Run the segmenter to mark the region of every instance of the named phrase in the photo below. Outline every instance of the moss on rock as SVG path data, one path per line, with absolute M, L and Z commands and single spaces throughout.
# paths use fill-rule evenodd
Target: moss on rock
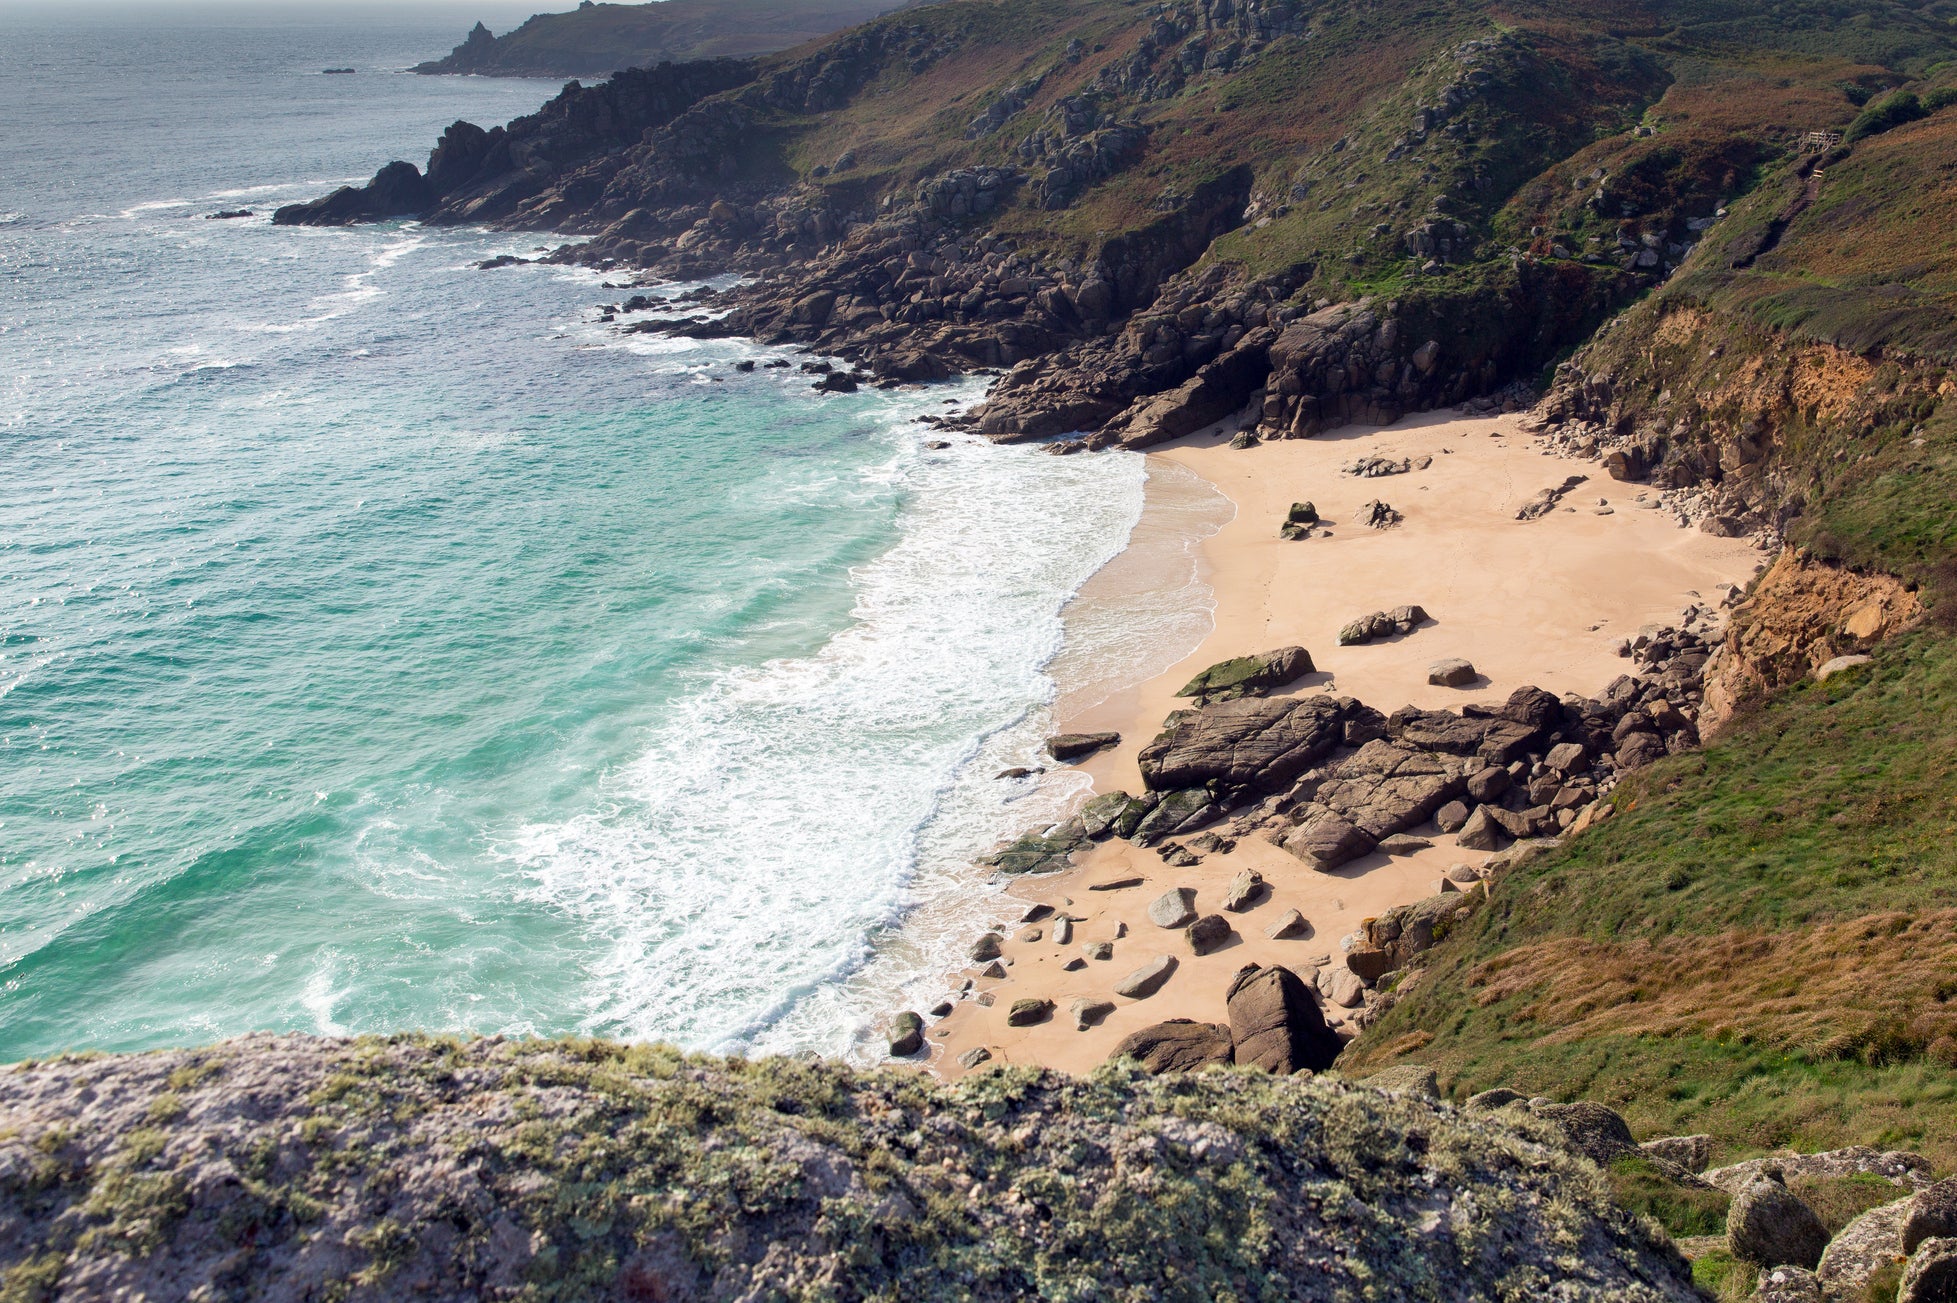
M 1461 1114 L 1437 1102 L 1332 1083 L 1236 1072 L 1160 1078 L 1113 1066 L 1085 1079 L 1015 1069 L 977 1075 L 949 1087 L 908 1071 L 861 1072 L 825 1061 L 717 1059 L 591 1040 L 322 1039 L 258 1036 L 205 1049 L 20 1065 L 0 1077 L 0 1276 L 11 1296 L 231 1294 L 239 1288 L 330 1297 L 654 1297 L 1159 1299 L 1534 1297 L 1692 1298 L 1689 1269 L 1653 1224 L 1615 1208 L 1605 1179 L 1532 1121 Z

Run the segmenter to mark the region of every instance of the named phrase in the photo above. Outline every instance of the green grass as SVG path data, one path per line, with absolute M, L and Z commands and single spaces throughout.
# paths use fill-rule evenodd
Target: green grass
M 1751 1264 L 1740 1261 L 1723 1249 L 1716 1249 L 1694 1260 L 1692 1264 L 1694 1282 L 1720 1303 L 1737 1303 L 1752 1296 L 1758 1277 L 1758 1269 Z
M 1606 1171 L 1613 1197 L 1622 1208 L 1654 1218 L 1674 1237 L 1722 1234 L 1731 1198 L 1722 1191 L 1686 1188 L 1662 1173 L 1646 1158 L 1628 1155 L 1614 1160 Z

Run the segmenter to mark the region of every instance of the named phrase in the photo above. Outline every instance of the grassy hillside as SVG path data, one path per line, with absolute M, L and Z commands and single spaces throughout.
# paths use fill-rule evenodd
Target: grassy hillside
M 1664 761 L 1618 788 L 1610 822 L 1504 877 L 1476 925 L 1441 948 L 1395 1009 L 1356 1048 L 1355 1067 L 1411 1058 L 1436 1064 L 1457 1093 L 1496 1085 L 1611 1102 L 1645 1132 L 1712 1132 L 1724 1155 L 1858 1143 L 1915 1148 L 1957 1166 L 1957 657 L 1949 632 L 1957 623 L 1957 414 L 1949 398 L 1957 270 L 1948 187 L 1957 140 L 1957 110 L 1939 109 L 1826 155 L 1769 167 L 1676 279 L 1577 357 L 1579 368 L 1610 391 L 1610 418 L 1625 438 L 1645 440 L 1662 472 L 1794 512 L 1786 533 L 1821 573 L 1901 576 L 1928 612 L 1918 628 L 1875 649 L 1873 664 L 1819 683 L 1803 680 L 1751 701 L 1705 751 Z M 1929 100 L 1942 69 L 1915 86 Z M 1752 619 L 1789 619 L 1767 603 Z

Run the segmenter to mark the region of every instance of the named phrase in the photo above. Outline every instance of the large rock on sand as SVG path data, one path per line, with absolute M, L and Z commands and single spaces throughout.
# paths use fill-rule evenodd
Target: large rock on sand
M 1187 1019 L 1173 1019 L 1143 1028 L 1124 1038 L 1110 1055 L 1110 1061 L 1126 1058 L 1134 1059 L 1150 1072 L 1188 1072 L 1211 1066 L 1229 1066 L 1234 1059 L 1230 1028 L 1224 1026 L 1197 1022 Z
M 1199 956 L 1208 954 L 1224 946 L 1234 934 L 1227 918 L 1220 914 L 1210 914 L 1197 919 L 1190 924 L 1185 934 L 1192 950 Z
M 1053 759 L 1064 762 L 1079 758 L 1108 747 L 1118 745 L 1122 737 L 1118 732 L 1063 733 L 1048 738 L 1045 745 L 1048 753 Z
M 1374 850 L 1376 845 L 1374 839 L 1339 815 L 1327 811 L 1312 817 L 1283 839 L 1282 848 L 1317 871 L 1329 872 Z
M 1241 970 L 1225 992 L 1236 1063 L 1282 1074 L 1306 1070 L 1317 1072 L 1329 1069 L 1344 1045 L 1327 1024 L 1317 1001 L 1303 981 L 1288 969 L 1278 966 L 1262 967 L 1252 964 Z
M 1347 702 L 1322 696 L 1299 699 L 1245 698 L 1206 706 L 1171 717 L 1174 722 L 1141 750 L 1137 761 L 1149 789 L 1161 791 L 1196 788 L 1212 783 L 1276 793 L 1341 743 Z
M 1014 1001 L 1010 1007 L 1007 1019 L 1008 1025 L 1016 1027 L 1033 1025 L 1047 1021 L 1053 1013 L 1055 1006 L 1051 999 L 1039 998 L 1026 998 Z
M 1352 621 L 1341 629 L 1337 639 L 1342 646 L 1361 645 L 1383 638 L 1406 635 L 1431 618 L 1419 605 L 1406 605 L 1387 611 L 1377 611 Z
M 1160 896 L 1149 905 L 1147 912 L 1150 921 L 1160 928 L 1173 929 L 1186 927 L 1198 917 L 1194 904 L 1196 893 L 1192 888 L 1174 888 Z
M 1161 955 L 1133 971 L 1114 987 L 1115 994 L 1132 999 L 1143 999 L 1154 994 L 1166 983 L 1177 967 L 1177 960 L 1172 955 Z
M 1292 646 L 1265 653 L 1231 659 L 1211 666 L 1197 675 L 1177 693 L 1177 697 L 1194 698 L 1202 704 L 1212 704 L 1261 694 L 1290 683 L 1315 670 L 1312 658 L 1304 648 Z

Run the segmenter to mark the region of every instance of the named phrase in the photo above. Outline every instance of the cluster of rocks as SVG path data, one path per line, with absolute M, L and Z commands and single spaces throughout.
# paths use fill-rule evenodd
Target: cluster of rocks
M 1426 469 L 1432 462 L 1431 456 L 1422 456 L 1416 460 L 1375 455 L 1358 458 L 1341 468 L 1343 473 L 1364 478 L 1371 478 L 1408 473 L 1416 469 Z
M 1918 1154 L 1857 1147 L 1820 1154 L 1782 1154 L 1703 1172 L 1699 1183 L 1731 1194 L 1723 1246 L 1735 1257 L 1764 1269 L 1755 1297 L 1766 1303 L 1821 1303 L 1825 1300 L 1885 1297 L 1901 1303 L 1940 1303 L 1957 1297 L 1957 1179 L 1933 1183 L 1930 1164 Z M 1795 1188 L 1806 1181 L 1857 1176 L 1885 1180 L 1895 1186 L 1898 1196 L 1859 1215 L 1833 1234 Z
M 1431 622 L 1431 618 L 1420 605 L 1404 605 L 1388 611 L 1377 611 L 1348 623 L 1339 632 L 1338 641 L 1341 646 L 1361 645 L 1387 638 L 1407 636 L 1422 624 Z
M 1567 477 L 1561 484 L 1545 488 L 1534 495 L 1516 512 L 1516 520 L 1531 520 L 1540 518 L 1555 510 L 1565 497 L 1588 480 L 1587 475 L 1575 474 Z
M 1209 1066 L 1240 1065 L 1257 1067 L 1273 1073 L 1321 1072 L 1330 1068 L 1345 1043 L 1326 1022 L 1318 1001 L 1306 984 L 1287 967 L 1249 965 L 1238 971 L 1225 992 L 1228 1023 L 1215 1025 L 1187 1019 L 1170 1019 L 1139 1030 L 1122 1039 L 1110 1059 L 1133 1059 L 1152 1072 L 1187 1072 Z
M 1633 650 L 1640 672 L 1621 676 L 1595 698 L 1559 697 L 1534 687 L 1518 689 L 1501 703 L 1464 706 L 1459 712 L 1406 707 L 1388 716 L 1349 697 L 1262 697 L 1310 670 L 1310 657 L 1295 647 L 1221 664 L 1199 675 L 1183 691 L 1200 704 L 1174 713 L 1137 758 L 1147 789 L 1140 795 L 1104 792 L 1063 825 L 1020 839 L 989 860 L 1010 873 L 1058 869 L 1079 846 L 1114 835 L 1153 845 L 1228 820 L 1224 836 L 1264 835 L 1316 869 L 1329 870 L 1375 850 L 1382 840 L 1431 820 L 1472 849 L 1498 851 L 1515 841 L 1551 835 L 1606 816 L 1606 797 L 1619 774 L 1696 745 L 1701 679 L 1709 650 L 1705 635 L 1691 627 L 1641 632 Z
M 1369 500 L 1358 509 L 1355 518 L 1355 523 L 1363 527 L 1378 529 L 1388 529 L 1403 522 L 1405 516 L 1389 504 L 1380 500 Z
M 1157 5 L 1149 29 L 1140 37 L 1130 58 L 1107 65 L 1098 75 L 1097 85 L 1104 91 L 1144 103 L 1180 95 L 1192 78 L 1239 70 L 1250 64 L 1265 45 L 1280 36 L 1303 33 L 1309 10 L 1297 0 L 1199 0 L 1195 3 Z
M 1724 1235 L 1691 1242 L 1694 1253 L 1718 1247 L 1761 1271 L 1754 1297 L 1760 1303 L 1818 1303 L 1879 1297 L 1903 1303 L 1943 1303 L 1957 1297 L 1957 1179 L 1935 1181 L 1931 1164 L 1919 1154 L 1858 1146 L 1813 1154 L 1786 1152 L 1711 1169 L 1712 1138 L 1705 1135 L 1669 1136 L 1638 1143 L 1623 1117 L 1593 1100 L 1563 1104 L 1498 1086 L 1470 1097 L 1463 1106 L 1469 1113 L 1523 1114 L 1553 1126 L 1571 1150 L 1603 1168 L 1626 1157 L 1641 1159 L 1654 1174 L 1686 1190 L 1729 1195 Z M 1896 1195 L 1855 1217 L 1833 1234 L 1797 1188 L 1843 1178 L 1889 1183 Z M 1366 1079 L 1365 1084 L 1438 1095 L 1432 1070 L 1404 1064 Z
M 1220 663 L 1193 678 L 1179 693 L 1197 704 L 1172 713 L 1136 758 L 1146 790 L 1099 793 L 1070 820 L 1006 844 L 981 861 L 1009 874 L 1063 871 L 1077 850 L 1113 837 L 1156 848 L 1168 865 L 1194 864 L 1208 850 L 1228 851 L 1243 837 L 1260 836 L 1315 871 L 1329 872 L 1370 854 L 1408 854 L 1432 845 L 1418 830 L 1430 824 L 1468 850 L 1498 854 L 1479 870 L 1457 864 L 1430 899 L 1390 911 L 1345 942 L 1342 963 L 1321 965 L 1310 985 L 1321 1000 L 1356 1012 L 1352 1025 L 1366 1026 L 1383 1011 L 1383 980 L 1403 971 L 1479 899 L 1478 886 L 1536 843 L 1609 818 L 1611 791 L 1621 774 L 1695 745 L 1710 612 L 1694 609 L 1683 627 L 1649 628 L 1628 646 L 1640 673 L 1622 675 L 1594 699 L 1522 687 L 1498 703 L 1472 704 L 1455 711 L 1405 707 L 1389 716 L 1354 699 L 1328 695 L 1268 696 L 1313 670 L 1309 654 L 1296 646 Z M 1199 912 L 1191 889 L 1174 888 L 1150 905 L 1149 917 L 1158 928 L 1183 930 L 1190 953 L 1205 956 L 1236 936 L 1230 918 L 1268 895 L 1263 878 L 1247 873 L 1233 883 L 1220 912 Z M 1159 954 L 1114 989 L 1130 998 L 1147 998 L 1175 973 L 1176 958 Z M 1184 1057 L 1194 1036 L 1215 1049 L 1220 1034 L 1183 1027 L 1167 1034 Z M 1266 931 L 1272 937 L 1309 933 L 1309 924 L 1293 910 Z M 997 965 L 1000 936 L 988 933 L 971 954 L 974 963 Z M 1413 627 L 1425 613 L 1411 607 L 1377 616 L 1389 627 Z M 1099 744 L 1089 735 L 1062 741 L 1060 752 Z M 1137 886 L 1140 876 L 1088 887 Z

